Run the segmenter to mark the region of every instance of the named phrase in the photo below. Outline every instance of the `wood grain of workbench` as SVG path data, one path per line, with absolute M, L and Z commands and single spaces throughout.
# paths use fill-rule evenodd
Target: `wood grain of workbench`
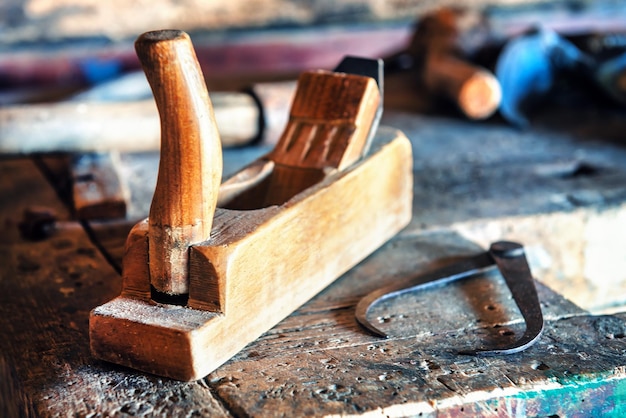
M 89 355 L 88 314 L 92 308 L 116 296 L 120 292 L 121 278 L 98 252 L 78 223 L 66 221 L 50 239 L 34 242 L 22 239 L 17 232 L 22 210 L 29 205 L 48 206 L 58 211 L 60 219 L 67 218 L 67 213 L 49 183 L 30 160 L 0 161 L 0 184 L 2 228 L 0 250 L 0 327 L 3 337 L 0 343 L 0 353 L 7 370 L 16 375 L 12 386 L 22 392 L 21 398 L 0 398 L 2 404 L 20 402 L 24 411 L 33 410 L 37 416 L 126 416 L 151 414 L 155 415 L 184 416 L 191 410 L 201 415 L 229 415 L 204 382 L 183 383 L 138 374 L 96 361 Z

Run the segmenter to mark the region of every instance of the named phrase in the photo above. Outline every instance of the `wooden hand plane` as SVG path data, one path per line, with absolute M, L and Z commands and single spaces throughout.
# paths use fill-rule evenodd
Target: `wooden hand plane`
M 300 75 L 287 126 L 275 150 L 244 168 L 220 186 L 222 165 L 220 141 L 207 89 L 189 37 L 182 31 L 160 31 L 143 34 L 136 42 L 137 52 L 153 91 L 161 119 L 161 156 L 157 184 L 148 218 L 134 226 L 127 239 L 123 264 L 123 284 L 120 296 L 94 309 L 90 317 L 90 340 L 92 353 L 98 358 L 178 380 L 195 380 L 207 375 L 385 243 L 410 221 L 412 200 L 412 162 L 410 141 L 400 132 L 389 128 L 378 128 L 369 151 L 364 152 L 382 101 L 376 82 L 370 77 L 329 71 L 311 71 Z

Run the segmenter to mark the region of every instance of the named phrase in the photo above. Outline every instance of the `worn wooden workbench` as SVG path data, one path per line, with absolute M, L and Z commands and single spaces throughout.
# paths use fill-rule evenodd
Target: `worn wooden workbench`
M 55 159 L 0 159 L 0 330 L 4 337 L 0 342 L 0 416 L 18 413 L 47 416 L 295 416 L 307 415 L 441 416 L 593 416 L 626 414 L 626 314 L 591 314 L 558 294 L 563 293 L 587 309 L 620 311 L 626 300 L 625 254 L 626 224 L 626 150 L 620 141 L 626 126 L 624 113 L 616 109 L 557 110 L 537 119 L 529 132 L 518 132 L 497 121 L 471 124 L 452 117 L 388 112 L 383 123 L 403 129 L 415 147 L 414 220 L 401 234 L 205 379 L 189 383 L 167 380 L 95 360 L 89 355 L 88 311 L 119 294 L 120 276 L 90 239 L 98 236 L 115 261 L 120 255 L 121 235 L 94 224 L 89 234 L 76 222 L 46 176 Z M 503 357 L 479 358 L 455 354 L 460 349 L 505 342 L 521 332 L 520 317 L 500 276 L 485 276 L 397 300 L 373 313 L 395 336 L 385 341 L 365 333 L 354 320 L 354 306 L 360 297 L 382 285 L 461 256 L 480 251 L 490 240 L 513 238 L 527 244 L 547 322 L 545 333 L 537 345 L 522 353 Z M 156 170 L 156 155 L 125 155 L 122 162 L 134 196 L 128 217 L 145 217 Z M 43 205 L 58 212 L 57 232 L 45 240 L 31 241 L 20 237 L 18 226 L 24 208 Z M 225 152 L 228 173 L 265 150 L 253 149 Z

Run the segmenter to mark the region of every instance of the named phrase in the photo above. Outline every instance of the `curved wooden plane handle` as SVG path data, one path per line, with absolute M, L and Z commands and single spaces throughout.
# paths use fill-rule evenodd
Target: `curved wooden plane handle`
M 166 30 L 145 33 L 138 38 L 135 44 L 137 54 L 151 86 L 160 115 L 161 125 L 161 152 L 157 183 L 149 214 L 149 265 L 151 285 L 159 292 L 171 295 L 183 295 L 188 293 L 188 254 L 190 245 L 207 240 L 210 234 L 222 172 L 222 158 L 220 141 L 211 103 L 203 76 L 189 37 L 185 32 L 174 30 Z

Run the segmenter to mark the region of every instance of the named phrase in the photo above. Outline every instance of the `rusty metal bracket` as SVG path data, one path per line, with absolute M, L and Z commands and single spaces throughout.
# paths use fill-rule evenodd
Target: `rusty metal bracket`
M 498 348 L 467 350 L 460 354 L 480 355 L 484 356 L 517 353 L 531 346 L 539 339 L 544 327 L 544 321 L 540 303 L 529 266 L 526 259 L 523 245 L 514 242 L 500 241 L 492 244 L 489 251 L 472 256 L 452 265 L 436 270 L 432 272 L 407 279 L 379 289 L 369 294 L 359 301 L 356 307 L 356 319 L 366 330 L 377 336 L 388 338 L 387 334 L 372 324 L 367 318 L 370 309 L 376 304 L 407 293 L 421 291 L 432 287 L 445 285 L 451 282 L 489 271 L 497 267 L 504 279 L 525 321 L 526 329 L 522 337 L 510 344 Z

